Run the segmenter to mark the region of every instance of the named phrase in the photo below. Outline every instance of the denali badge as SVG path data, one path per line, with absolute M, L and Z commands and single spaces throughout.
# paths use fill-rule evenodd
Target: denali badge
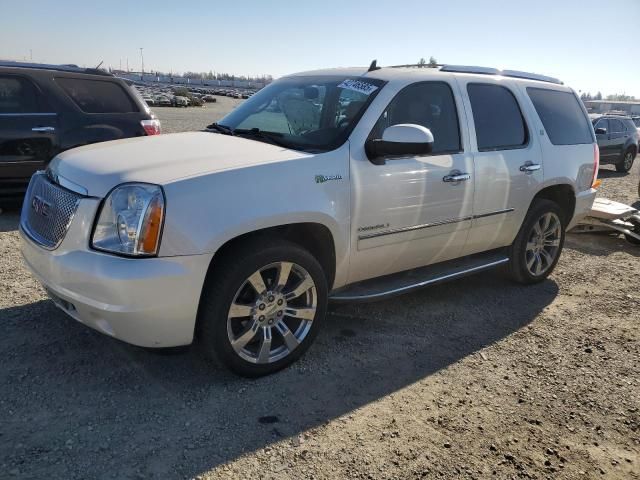
M 334 180 L 342 180 L 342 176 L 340 175 L 333 175 L 329 176 L 321 175 L 316 175 L 315 178 L 315 182 L 319 184 Z
M 48 217 L 50 213 L 51 204 L 47 202 L 39 196 L 35 195 L 32 199 L 31 204 L 32 209 L 38 214 L 44 217 Z

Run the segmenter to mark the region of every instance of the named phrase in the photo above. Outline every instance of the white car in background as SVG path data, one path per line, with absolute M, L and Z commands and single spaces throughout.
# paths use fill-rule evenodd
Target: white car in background
M 553 271 L 562 250 L 566 230 L 587 214 L 593 202 L 599 152 L 589 118 L 576 93 L 555 79 L 538 75 L 476 67 L 378 68 L 374 64 L 369 68 L 334 69 L 287 76 L 262 89 L 206 131 L 124 140 L 83 147 L 58 155 L 47 171 L 34 175 L 24 204 L 20 227 L 25 261 L 59 307 L 77 320 L 112 337 L 145 347 L 168 347 L 191 344 L 195 338 L 206 351 L 243 376 L 265 375 L 287 366 L 307 350 L 323 323 L 328 301 L 365 301 L 383 298 L 502 265 L 513 279 L 525 285 L 542 281 Z

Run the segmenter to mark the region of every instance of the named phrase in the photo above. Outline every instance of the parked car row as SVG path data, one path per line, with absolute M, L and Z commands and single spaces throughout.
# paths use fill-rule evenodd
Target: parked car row
M 246 99 L 255 93 L 255 90 L 206 88 L 194 87 L 187 87 L 183 85 L 171 85 L 143 84 L 139 82 L 135 86 L 140 92 L 147 104 L 151 106 L 172 106 L 176 107 L 201 106 L 210 102 L 216 102 L 216 96 L 226 96 L 239 99 Z
M 60 152 L 76 147 L 93 143 L 139 136 L 160 134 L 160 123 L 135 88 L 125 81 L 103 71 L 76 67 L 9 62 L 0 62 L 0 196 L 13 196 L 24 192 L 31 176 L 35 171 L 44 169 L 52 158 Z

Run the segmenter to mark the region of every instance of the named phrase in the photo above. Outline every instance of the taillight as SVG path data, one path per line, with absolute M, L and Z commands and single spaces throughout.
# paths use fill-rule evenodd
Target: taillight
M 599 167 L 599 157 L 600 157 L 598 144 L 596 143 L 592 146 L 594 146 L 594 170 L 592 180 L 592 188 L 597 188 L 600 184 L 601 182 L 597 180 L 597 178 Z
M 150 119 L 148 120 L 141 120 L 141 124 L 145 131 L 146 135 L 157 135 L 161 133 L 161 125 L 159 119 Z

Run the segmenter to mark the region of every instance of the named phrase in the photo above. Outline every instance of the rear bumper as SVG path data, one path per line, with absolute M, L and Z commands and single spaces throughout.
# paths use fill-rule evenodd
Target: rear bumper
M 576 202 L 575 206 L 574 215 L 571 221 L 566 229 L 567 231 L 574 227 L 589 214 L 598 191 L 592 188 L 591 189 L 580 192 L 576 195 Z
M 29 268 L 46 289 L 57 306 L 78 321 L 105 334 L 135 345 L 147 347 L 169 347 L 190 344 L 193 340 L 194 330 L 201 291 L 211 257 L 204 255 L 139 259 L 128 259 L 84 249 L 65 249 L 65 244 L 72 241 L 76 233 L 73 223 L 65 239 L 58 249 L 51 251 L 38 247 L 21 229 L 23 258 Z

